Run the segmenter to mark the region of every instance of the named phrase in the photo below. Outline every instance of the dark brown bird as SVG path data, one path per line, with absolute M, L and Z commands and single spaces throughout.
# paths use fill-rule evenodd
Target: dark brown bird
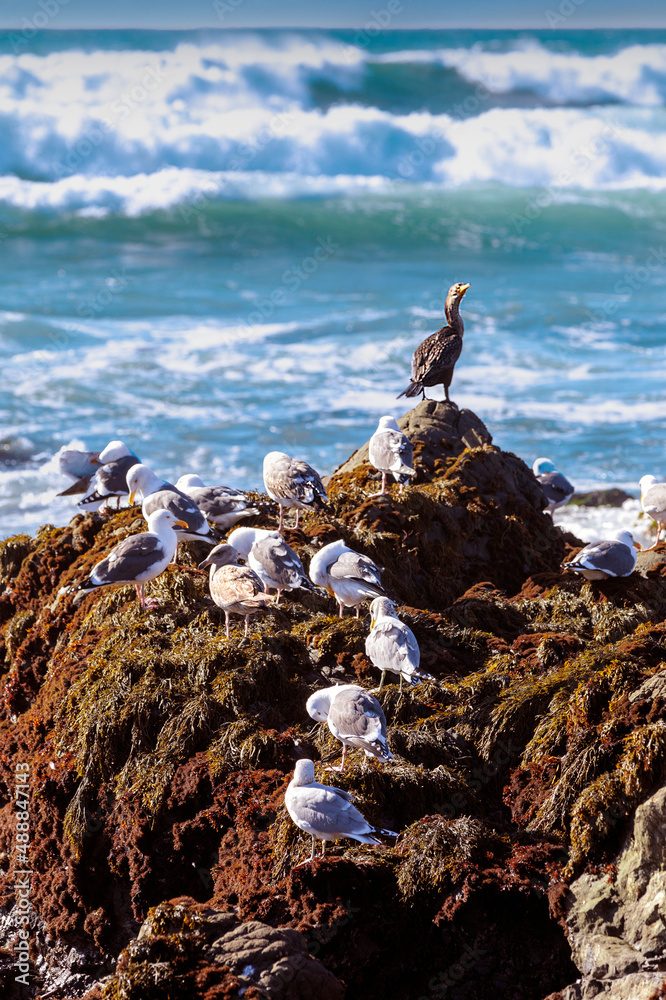
M 450 403 L 449 390 L 455 365 L 462 351 L 464 327 L 462 319 L 459 314 L 459 307 L 463 297 L 470 285 L 456 282 L 449 290 L 444 307 L 447 324 L 435 333 L 426 338 L 416 349 L 412 359 L 410 385 L 398 396 L 415 397 L 421 392 L 425 398 L 425 388 L 440 384 L 444 384 L 446 401 Z

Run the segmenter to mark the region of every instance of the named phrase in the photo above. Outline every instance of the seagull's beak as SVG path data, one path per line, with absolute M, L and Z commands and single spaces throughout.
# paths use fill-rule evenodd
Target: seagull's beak
M 635 541 L 633 543 L 635 549 L 639 550 L 637 551 L 642 551 L 642 548 L 639 542 Z
M 183 520 L 175 520 L 174 525 L 173 524 L 174 529 L 183 528 L 181 529 L 186 529 L 189 527 L 187 523 Z
M 327 591 L 329 595 L 329 596 L 334 597 L 335 595 L 333 590 L 329 583 L 328 585 L 327 583 Z
M 374 628 L 374 626 L 376 619 L 375 620 L 372 616 L 371 619 L 371 628 Z
M 205 559 L 200 564 L 199 563 L 197 569 L 201 570 L 211 565 L 213 565 L 212 564 L 209 559 Z
M 131 506 L 134 504 L 137 490 L 131 490 L 129 494 L 129 505 Z
M 469 288 L 470 287 L 470 283 L 466 283 L 468 284 L 461 285 L 460 288 L 460 295 L 464 295 Z

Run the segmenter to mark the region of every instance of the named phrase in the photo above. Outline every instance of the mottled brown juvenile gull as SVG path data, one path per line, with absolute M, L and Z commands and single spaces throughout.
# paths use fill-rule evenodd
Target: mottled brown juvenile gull
M 313 585 L 307 577 L 300 559 L 297 554 L 278 531 L 242 526 L 234 530 L 228 537 L 228 542 L 246 559 L 248 564 L 260 578 L 265 589 L 277 590 L 276 605 L 283 590 L 289 591 L 302 588 L 314 591 Z
M 338 601 L 340 618 L 346 605 L 356 607 L 356 617 L 359 617 L 360 605 L 365 599 L 377 597 L 384 594 L 380 579 L 382 571 L 368 556 L 363 555 L 348 547 L 343 540 L 337 540 L 321 548 L 311 560 L 309 572 L 310 578 L 315 585 L 326 590 Z
M 266 490 L 269 496 L 279 504 L 279 523 L 278 530 L 282 532 L 284 509 L 296 507 L 295 527 L 298 528 L 300 510 L 308 508 L 327 509 L 327 495 L 319 474 L 309 465 L 282 452 L 274 451 L 266 455 L 263 462 L 263 477 Z
M 574 487 L 566 477 L 557 470 L 553 462 L 547 458 L 537 458 L 533 464 L 533 472 L 541 486 L 548 505 L 547 509 L 550 514 L 556 509 L 568 503 L 574 493 Z
M 235 548 L 228 544 L 219 544 L 211 551 L 208 557 L 199 564 L 199 570 L 210 566 L 210 592 L 215 604 L 225 612 L 226 637 L 230 637 L 230 613 L 242 615 L 245 619 L 245 638 L 249 633 L 249 621 L 250 615 L 258 612 L 267 606 L 271 596 L 264 592 L 262 581 L 252 569 L 247 566 L 238 565 L 239 554 Z
M 358 685 L 337 685 L 317 691 L 308 698 L 306 708 L 310 716 L 316 721 L 327 722 L 329 730 L 343 745 L 341 765 L 328 769 L 343 772 L 347 746 L 363 749 L 367 757 L 375 757 L 381 760 L 393 760 L 393 755 L 387 745 L 386 720 L 382 707 L 375 697 Z
M 206 486 L 203 481 L 198 475 L 189 474 L 180 477 L 175 484 L 176 488 L 186 494 L 193 499 L 208 521 L 225 531 L 232 527 L 244 518 L 259 514 L 259 510 L 251 506 L 250 502 L 243 492 L 224 486 Z
M 147 519 L 152 512 L 161 509 L 168 509 L 186 526 L 178 531 L 180 539 L 203 540 L 215 545 L 218 540 L 212 533 L 205 517 L 193 499 L 170 483 L 160 478 L 148 467 L 142 464 L 137 464 L 128 471 L 127 478 L 130 504 L 134 503 L 137 493 L 142 494 L 142 515 Z
M 657 523 L 657 536 L 654 544 L 644 551 L 650 551 L 658 546 L 662 526 L 666 524 L 666 483 L 658 481 L 654 475 L 646 475 L 641 478 L 639 483 L 641 491 L 641 506 L 644 512 Z
M 446 325 L 423 341 L 415 350 L 411 365 L 411 380 L 408 386 L 399 396 L 413 397 L 421 393 L 425 396 L 425 388 L 440 384 L 444 384 L 446 401 L 449 402 L 449 390 L 455 365 L 462 351 L 464 327 L 462 319 L 459 314 L 459 306 L 470 284 L 455 283 L 449 290 L 445 303 Z
M 148 531 L 125 538 L 114 547 L 111 552 L 93 567 L 89 579 L 80 584 L 77 589 L 85 594 L 101 587 L 134 584 L 142 607 L 156 607 L 157 601 L 145 598 L 145 583 L 161 575 L 172 560 L 178 542 L 176 529 L 183 525 L 170 511 L 159 510 L 148 517 Z
M 563 564 L 562 569 L 573 571 L 591 581 L 600 580 L 610 577 L 625 577 L 630 575 L 635 568 L 639 546 L 629 531 L 624 530 L 619 532 L 613 539 L 600 541 L 586 545 L 572 560 Z
M 380 418 L 378 427 L 370 439 L 369 444 L 369 459 L 372 465 L 382 473 L 382 481 L 381 490 L 372 496 L 382 495 L 386 493 L 386 478 L 389 471 L 401 486 L 416 474 L 413 465 L 413 450 L 411 442 L 399 428 L 395 418 L 387 415 Z
M 313 760 L 303 759 L 296 762 L 294 776 L 285 793 L 285 805 L 294 823 L 302 830 L 310 834 L 312 838 L 312 852 L 310 858 L 297 864 L 294 868 L 311 863 L 315 856 L 315 839 L 322 840 L 322 858 L 325 854 L 325 841 L 349 837 L 366 844 L 382 844 L 378 836 L 399 836 L 390 830 L 376 828 L 370 825 L 352 803 L 349 793 L 341 789 L 316 782 Z
M 383 597 L 373 601 L 370 607 L 371 615 L 371 631 L 366 639 L 365 650 L 372 663 L 382 671 L 379 692 L 382 689 L 387 671 L 400 675 L 400 691 L 404 680 L 413 685 L 425 679 L 433 680 L 432 676 L 420 670 L 420 650 L 416 639 L 410 628 L 397 617 L 395 603 Z
M 99 454 L 99 467 L 91 478 L 85 475 L 66 490 L 62 491 L 58 496 L 66 496 L 84 493 L 83 499 L 78 502 L 78 506 L 91 510 L 95 510 L 105 503 L 108 507 L 111 499 L 115 497 L 119 508 L 121 499 L 128 494 L 126 478 L 128 470 L 139 462 L 138 458 L 124 442 L 116 440 L 109 443 Z

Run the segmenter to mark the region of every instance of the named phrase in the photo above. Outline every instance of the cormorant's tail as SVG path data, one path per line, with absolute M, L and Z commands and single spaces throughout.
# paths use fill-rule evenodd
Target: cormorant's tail
M 423 391 L 423 387 L 422 383 L 418 382 L 410 382 L 407 388 L 402 392 L 395 398 L 400 398 L 403 396 L 410 398 L 416 396 Z

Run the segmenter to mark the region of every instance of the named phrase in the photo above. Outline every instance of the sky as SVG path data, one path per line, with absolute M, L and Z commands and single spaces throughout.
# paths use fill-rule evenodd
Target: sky
M 27 20 L 42 27 L 61 28 L 143 27 L 168 29 L 176 28 L 223 27 L 236 28 L 265 26 L 336 27 L 361 28 L 375 16 L 388 21 L 383 27 L 390 28 L 446 27 L 507 28 L 533 27 L 546 28 L 553 24 L 552 14 L 561 19 L 556 27 L 578 29 L 600 27 L 666 27 L 666 0 L 638 0 L 632 4 L 623 0 L 489 0 L 405 0 L 0 0 L 0 29 L 22 28 Z M 48 24 L 41 23 L 46 16 Z

